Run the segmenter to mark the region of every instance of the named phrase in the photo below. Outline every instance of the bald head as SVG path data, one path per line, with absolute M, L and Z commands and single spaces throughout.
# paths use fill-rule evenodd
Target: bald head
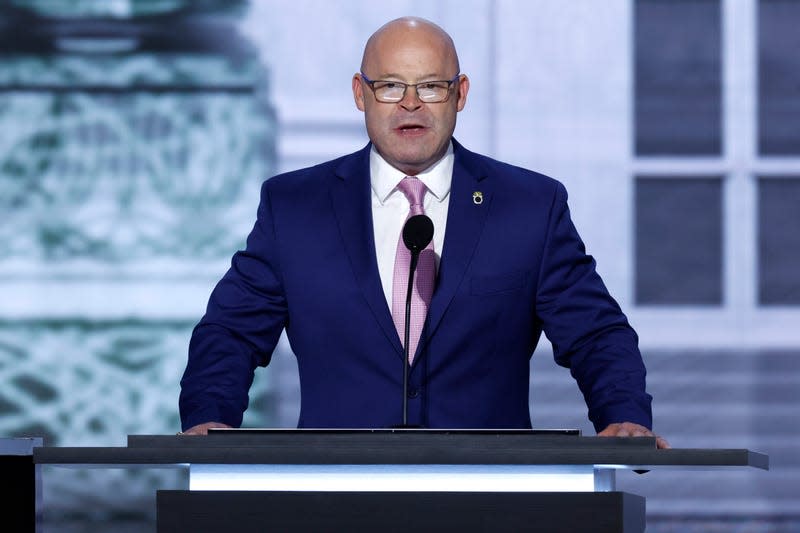
M 460 71 L 459 63 L 455 46 L 451 37 L 439 26 L 425 19 L 414 17 L 403 17 L 388 22 L 376 31 L 368 40 L 365 46 L 361 64 L 361 71 L 367 72 L 375 67 L 375 63 L 380 61 L 380 57 L 389 51 L 405 43 L 412 42 L 427 47 L 441 57 L 454 74 Z

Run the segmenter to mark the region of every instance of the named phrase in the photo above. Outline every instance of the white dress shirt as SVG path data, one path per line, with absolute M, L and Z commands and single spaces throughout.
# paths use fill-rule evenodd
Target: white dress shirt
M 383 290 L 388 304 L 391 309 L 395 257 L 399 238 L 410 208 L 408 200 L 402 192 L 397 189 L 397 185 L 406 175 L 386 162 L 373 146 L 370 155 L 370 168 L 372 195 L 372 211 L 377 260 Z M 434 235 L 433 239 L 437 271 L 443 247 L 454 160 L 452 142 L 441 160 L 415 176 L 425 184 L 428 189 L 424 197 L 424 212 L 434 223 Z

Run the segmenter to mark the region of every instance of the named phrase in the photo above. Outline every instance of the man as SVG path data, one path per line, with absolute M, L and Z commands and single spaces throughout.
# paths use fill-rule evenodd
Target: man
M 531 428 L 528 403 L 529 361 L 543 330 L 553 345 L 556 361 L 570 369 L 586 399 L 590 418 L 601 436 L 651 436 L 650 396 L 645 392 L 645 370 L 634 333 L 615 301 L 609 295 L 570 220 L 564 187 L 553 179 L 469 152 L 452 138 L 457 115 L 466 104 L 470 81 L 460 71 L 454 43 L 440 27 L 419 18 L 401 18 L 382 26 L 366 43 L 360 73 L 353 75 L 352 88 L 357 108 L 364 112 L 370 144 L 359 152 L 313 167 L 275 177 L 264 182 L 257 220 L 247 242 L 211 295 L 207 312 L 193 333 L 179 401 L 184 432 L 203 435 L 211 427 L 240 426 L 255 366 L 266 365 L 284 327 L 298 361 L 301 389 L 300 427 L 391 427 L 401 423 L 407 251 L 397 241 L 407 216 L 423 212 L 434 221 L 434 241 L 422 252 L 409 327 L 408 424 L 436 428 Z

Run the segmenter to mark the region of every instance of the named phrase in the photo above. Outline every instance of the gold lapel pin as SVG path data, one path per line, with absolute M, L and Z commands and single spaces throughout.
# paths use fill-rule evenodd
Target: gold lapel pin
M 475 205 L 479 205 L 483 203 L 483 193 L 480 191 L 475 191 L 472 196 L 473 202 Z

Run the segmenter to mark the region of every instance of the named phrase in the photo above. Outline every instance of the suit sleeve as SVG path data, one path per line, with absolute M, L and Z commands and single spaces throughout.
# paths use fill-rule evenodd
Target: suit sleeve
M 537 313 L 547 337 L 552 343 L 556 362 L 570 370 L 584 396 L 589 412 L 589 418 L 598 432 L 611 423 L 630 421 L 652 429 L 651 396 L 646 391 L 646 371 L 638 346 L 638 337 L 615 300 L 611 297 L 597 272 L 594 259 L 585 253 L 585 248 L 570 218 L 566 191 L 562 185 L 558 184 L 551 210 L 537 294 Z
M 222 422 L 235 427 L 240 426 L 249 401 L 248 392 L 253 380 L 255 367 L 267 365 L 287 320 L 287 305 L 282 283 L 268 185 L 266 181 L 262 188 L 256 223 L 248 237 L 246 249 L 235 254 L 230 268 L 212 291 L 205 314 L 194 330 L 190 341 L 188 361 L 182 380 L 179 403 L 182 426 L 185 430 L 197 424 L 213 421 Z

